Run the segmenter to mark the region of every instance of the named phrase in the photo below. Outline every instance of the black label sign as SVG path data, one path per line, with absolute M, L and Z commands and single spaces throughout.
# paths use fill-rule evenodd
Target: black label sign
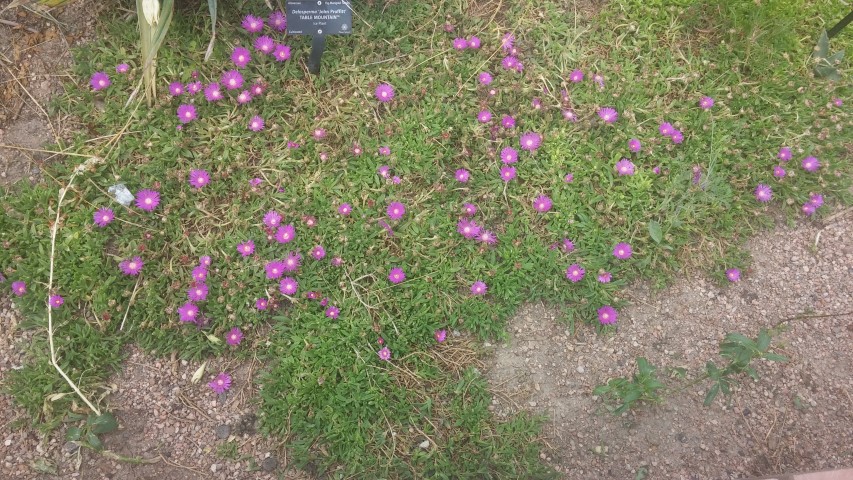
M 286 0 L 287 34 L 322 35 L 349 34 L 352 28 L 352 11 L 348 0 Z

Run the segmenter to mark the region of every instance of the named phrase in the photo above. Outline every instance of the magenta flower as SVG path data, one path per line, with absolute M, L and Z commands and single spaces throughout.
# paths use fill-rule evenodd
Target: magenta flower
M 811 203 L 807 202 L 802 205 L 802 209 L 803 213 L 807 216 L 811 216 L 812 215 L 816 212 L 816 208 Z
M 726 269 L 725 274 L 727 278 L 730 282 L 739 282 L 741 274 L 740 270 L 736 268 L 731 268 L 733 269 Z
M 612 307 L 608 305 L 602 307 L 597 310 L 598 318 L 600 324 L 605 325 L 612 324 L 616 323 L 617 319 L 617 311 Z
M 178 308 L 179 320 L 182 322 L 197 322 L 199 315 L 199 309 L 194 303 L 188 302 Z
M 489 85 L 492 81 L 493 80 L 492 75 L 488 72 L 481 72 L 478 77 L 478 81 L 483 85 Z
M 533 132 L 529 132 L 524 134 L 520 138 L 520 144 L 522 149 L 533 152 L 540 147 L 542 140 L 542 136 L 538 133 Z
M 291 224 L 287 224 L 289 225 L 282 226 L 277 229 L 275 236 L 276 242 L 284 244 L 291 242 L 295 237 L 295 227 Z
M 263 222 L 267 227 L 272 228 L 276 228 L 280 225 L 282 220 L 282 216 L 278 212 L 274 211 L 268 211 L 263 218 Z
M 699 102 L 699 106 L 703 109 L 707 110 L 713 107 L 714 106 L 714 102 L 713 98 L 706 96 L 705 96 L 701 98 Z
M 669 122 L 664 122 L 660 124 L 659 129 L 659 133 L 663 136 L 668 137 L 672 136 L 675 132 L 676 131 L 672 124 L 668 123 Z
M 481 123 L 487 123 L 491 120 L 492 116 L 492 114 L 487 110 L 482 110 L 484 111 L 480 111 L 477 115 L 477 120 Z
M 339 267 L 343 265 L 344 261 L 341 257 L 337 256 L 335 256 L 330 260 L 330 264 L 335 267 Z
M 214 378 L 214 380 L 208 383 L 209 388 L 210 388 L 217 394 L 222 394 L 226 391 L 230 389 L 232 381 L 231 376 L 226 373 L 222 372 Z
M 572 283 L 576 283 L 583 279 L 585 275 L 585 270 L 578 264 L 571 264 L 567 269 L 565 273 L 567 279 L 569 279 Z
M 123 74 L 128 72 L 130 67 L 127 63 L 122 63 L 116 66 L 116 72 L 120 74 Z
M 615 166 L 616 170 L 619 176 L 630 176 L 634 175 L 635 171 L 635 165 L 629 160 L 623 157 Z
M 301 256 L 296 252 L 291 252 L 284 258 L 283 263 L 284 271 L 289 272 L 294 272 L 298 270 L 301 264 Z
M 505 166 L 500 169 L 500 175 L 502 180 L 506 182 L 510 181 L 516 177 L 516 168 L 509 166 Z
M 630 244 L 621 242 L 614 247 L 613 254 L 617 259 L 623 259 L 621 260 L 627 259 L 631 257 L 633 252 Z
M 192 302 L 203 301 L 208 297 L 209 290 L 206 284 L 202 283 L 198 283 L 192 287 L 187 290 L 187 295 L 188 299 Z
M 12 291 L 15 295 L 20 297 L 24 295 L 27 291 L 26 287 L 26 283 L 22 281 L 16 281 L 11 283 L 11 287 Z
M 518 151 L 511 147 L 506 147 L 501 150 L 500 155 L 501 161 L 506 164 L 511 164 L 517 162 L 518 158 Z
M 199 260 L 200 265 L 202 265 L 208 268 L 211 264 L 211 257 L 209 256 L 201 256 L 200 255 Z
M 243 77 L 238 70 L 229 70 L 222 73 L 220 80 L 227 90 L 233 90 L 238 89 L 243 87 L 244 81 Z
M 618 118 L 618 113 L 615 109 L 611 108 L 601 108 L 598 112 L 599 117 L 604 120 L 607 124 L 614 123 Z
M 231 59 L 234 64 L 239 68 L 245 68 L 251 59 L 251 54 L 249 50 L 242 47 L 236 46 L 232 52 Z
M 463 205 L 463 211 L 466 216 L 471 216 L 475 215 L 477 211 L 477 207 L 474 204 L 466 203 L 464 204 Z
M 178 107 L 177 112 L 177 116 L 180 123 L 184 124 L 188 123 L 197 118 L 197 113 L 196 109 L 193 105 L 187 104 L 183 104 Z
M 388 277 L 390 282 L 394 284 L 398 284 L 404 281 L 406 277 L 404 270 L 401 268 L 395 267 L 390 270 Z
M 472 36 L 467 42 L 469 48 L 474 49 L 479 49 L 481 46 L 481 40 L 476 36 Z
M 268 299 L 266 298 L 258 298 L 255 305 L 257 310 L 262 311 L 266 310 L 268 307 Z
M 603 283 L 608 283 L 610 282 L 612 278 L 612 274 L 609 272 L 605 271 L 601 271 L 598 276 L 597 278 L 598 282 Z
M 574 251 L 575 247 L 574 243 L 569 239 L 565 237 L 562 241 L 562 247 L 566 253 L 570 253 L 570 252 Z
M 519 62 L 517 58 L 513 56 L 507 56 L 502 60 L 501 65 L 505 70 L 516 70 L 519 64 Z
M 140 257 L 136 256 L 132 258 L 124 260 L 119 263 L 119 269 L 123 274 L 131 276 L 135 276 L 139 274 L 144 264 Z
M 257 84 L 253 84 L 250 88 L 250 91 L 253 96 L 258 96 L 262 94 L 266 88 L 264 84 L 259 83 L 255 83 Z
M 251 118 L 247 128 L 250 130 L 256 132 L 263 130 L 265 125 L 263 118 L 257 115 Z
M 254 188 L 255 187 L 259 186 L 262 182 L 262 179 L 256 177 L 249 180 L 249 182 L 250 186 Z
M 273 55 L 276 60 L 280 62 L 288 60 L 291 58 L 291 49 L 288 45 L 280 44 L 276 44 L 273 51 Z
M 327 318 L 336 319 L 339 317 L 340 309 L 333 305 L 328 307 L 325 311 L 325 315 Z
M 455 177 L 458 182 L 464 183 L 468 182 L 471 173 L 464 169 L 458 169 L 455 173 Z
M 210 177 L 209 173 L 205 170 L 201 169 L 197 169 L 191 171 L 189 175 L 189 183 L 192 187 L 200 189 L 210 183 Z
M 352 212 L 352 206 L 348 203 L 342 203 L 338 208 L 338 212 L 340 215 L 347 216 Z
M 822 206 L 824 202 L 824 197 L 820 194 L 812 194 L 809 199 L 807 203 L 811 205 L 816 208 L 818 208 Z
M 775 166 L 773 172 L 774 177 L 779 178 L 783 178 L 786 176 L 786 172 L 784 168 L 781 166 Z
M 266 278 L 269 279 L 276 279 L 280 278 L 283 274 L 285 269 L 283 262 L 277 261 L 271 261 L 265 264 Z
M 542 213 L 548 212 L 552 207 L 552 202 L 550 198 L 544 195 L 541 195 L 533 200 L 533 206 L 536 211 Z
M 502 36 L 501 42 L 501 47 L 504 51 L 508 51 L 512 49 L 514 44 L 515 39 L 512 33 L 507 33 Z
M 275 47 L 275 43 L 273 39 L 269 37 L 264 35 L 256 38 L 253 44 L 254 48 L 259 51 L 265 54 L 269 54 L 272 53 Z
M 218 101 L 224 98 L 219 82 L 214 82 L 205 87 L 204 91 L 205 97 L 208 102 L 213 102 Z
M 316 128 L 313 132 L 312 136 L 315 140 L 319 141 L 323 139 L 327 136 L 327 133 L 325 129 L 321 128 Z
M 641 151 L 641 143 L 638 139 L 634 138 L 635 139 L 632 139 L 628 142 L 629 150 L 634 153 L 637 153 Z
M 199 283 L 203 283 L 207 280 L 208 271 L 206 267 L 202 265 L 199 265 L 192 270 L 191 274 L 195 282 Z
M 60 295 L 56 294 L 58 295 L 53 295 L 49 297 L 49 301 L 50 307 L 56 309 L 60 307 L 64 304 L 64 298 Z
M 446 330 L 442 329 L 434 331 L 434 337 L 437 342 L 438 343 L 442 343 L 446 340 L 447 332 Z
M 292 296 L 297 292 L 298 286 L 298 282 L 294 278 L 290 277 L 284 277 L 280 282 L 279 289 L 282 294 Z
M 654 166 L 652 170 L 654 174 L 659 175 L 661 172 L 661 170 L 659 166 Z
M 453 48 L 457 50 L 463 50 L 467 48 L 468 47 L 468 43 L 466 39 L 462 38 L 457 38 L 453 40 Z
M 473 221 L 462 219 L 457 223 L 457 231 L 464 237 L 468 239 L 472 239 L 478 236 L 480 232 L 480 227 Z
M 399 185 L 401 182 L 401 178 L 398 176 L 393 176 L 391 179 L 392 183 L 396 185 Z
M 536 110 L 540 110 L 542 108 L 541 99 L 537 97 L 532 99 L 531 104 L 532 108 Z
M 136 206 L 141 209 L 147 211 L 152 211 L 159 205 L 160 201 L 160 197 L 158 191 L 144 189 L 137 192 L 136 199 Z
M 837 107 L 839 107 L 843 106 L 843 100 L 840 98 L 836 98 L 832 99 L 832 104 Z
M 477 236 L 477 240 L 488 245 L 492 245 L 496 244 L 498 240 L 496 235 L 492 231 L 482 229 Z
M 781 147 L 777 156 L 778 158 L 784 162 L 791 160 L 792 156 L 792 152 L 790 148 L 788 147 Z
M 363 149 L 357 144 L 353 144 L 352 151 L 353 155 L 355 156 L 359 156 L 363 153 Z
M 326 252 L 324 248 L 320 245 L 316 245 L 311 251 L 311 255 L 314 259 L 318 260 L 322 260 L 326 256 Z
M 113 221 L 115 217 L 112 209 L 106 208 L 101 208 L 95 212 L 93 216 L 94 222 L 97 226 L 102 227 L 106 226 Z
M 763 184 L 758 184 L 754 191 L 755 197 L 758 201 L 763 202 L 769 202 L 772 198 L 772 190 L 770 186 Z
M 277 31 L 282 32 L 286 31 L 287 27 L 287 23 L 286 16 L 279 10 L 272 12 L 268 18 L 268 23 L 270 27 Z
M 111 82 L 109 76 L 104 72 L 95 72 L 90 79 L 90 86 L 94 91 L 98 91 L 106 88 L 110 86 Z
M 671 137 L 672 142 L 676 144 L 680 144 L 682 143 L 684 138 L 682 132 L 679 130 L 675 130 Z
M 564 119 L 568 121 L 575 122 L 578 120 L 574 112 L 570 109 L 566 109 L 562 111 L 562 112 Z
M 251 15 L 246 15 L 242 22 L 242 26 L 247 32 L 252 33 L 258 33 L 263 30 L 264 22 L 262 18 Z
M 226 342 L 228 345 L 235 346 L 240 344 L 243 338 L 243 332 L 237 327 L 235 327 L 230 330 L 226 336 Z
M 470 288 L 472 295 L 479 296 L 485 295 L 488 289 L 487 285 L 481 281 L 475 281 Z
M 506 115 L 502 117 L 501 122 L 501 126 L 506 129 L 511 129 L 515 127 L 516 123 L 515 119 L 512 116 Z
M 598 86 L 600 90 L 604 89 L 604 80 L 603 76 L 597 73 L 593 75 L 593 80 Z
M 248 241 L 238 244 L 236 248 L 239 253 L 244 257 L 250 256 L 254 253 L 255 247 L 253 240 L 248 240 Z
M 386 146 L 380 146 L 378 150 L 379 155 L 385 156 L 389 156 L 391 153 L 390 147 Z
M 567 183 L 572 183 L 574 179 L 574 177 L 572 173 L 567 173 L 564 177 L 564 182 Z
M 190 95 L 194 95 L 202 91 L 203 87 L 202 83 L 199 81 L 193 81 L 195 82 L 191 82 L 186 85 L 186 90 Z
M 389 102 L 394 98 L 395 92 L 392 86 L 386 83 L 382 83 L 377 86 L 375 91 L 375 95 L 377 99 L 381 102 L 385 103 Z
M 584 77 L 584 73 L 580 70 L 576 69 L 571 72 L 569 78 L 571 82 L 575 83 L 579 83 L 583 81 Z
M 406 208 L 402 203 L 398 202 L 391 202 L 387 208 L 386 212 L 389 218 L 393 220 L 399 220 L 406 212 Z
M 168 87 L 169 92 L 171 96 L 181 96 L 184 92 L 184 85 L 180 81 L 176 81 L 170 83 Z
M 809 156 L 802 160 L 802 168 L 808 172 L 815 172 L 820 168 L 821 164 L 819 160 L 813 156 Z
M 377 353 L 380 359 L 384 361 L 389 361 L 391 357 L 391 352 L 388 348 L 387 346 L 379 350 Z

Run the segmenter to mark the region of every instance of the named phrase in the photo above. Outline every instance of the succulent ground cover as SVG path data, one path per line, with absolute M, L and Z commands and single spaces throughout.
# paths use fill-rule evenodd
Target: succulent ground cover
M 499 421 L 490 414 L 487 382 L 453 346 L 460 331 L 486 338 L 503 336 L 504 322 L 526 301 L 544 300 L 562 306 L 564 322 L 597 324 L 604 336 L 619 326 L 620 290 L 639 278 L 663 284 L 680 268 L 704 266 L 723 282 L 740 280 L 749 261 L 740 248 L 744 239 L 782 216 L 819 219 L 835 205 L 849 201 L 849 84 L 815 80 L 809 70 L 810 35 L 841 12 L 827 1 L 758 8 L 721 3 L 665 7 L 626 1 L 609 4 L 591 21 L 578 22 L 571 8 L 555 3 L 518 3 L 486 16 L 459 14 L 472 5 L 403 3 L 359 8 L 355 35 L 330 39 L 321 75 L 309 76 L 303 66 L 310 40 L 284 35 L 279 17 L 258 1 L 225 11 L 213 60 L 204 64 L 203 8 L 179 11 L 158 62 L 159 98 L 154 109 L 128 100 L 140 78 L 132 30 L 120 12 L 103 20 L 100 39 L 77 51 L 76 78 L 53 109 L 80 118 L 84 127 L 72 142 L 54 148 L 75 154 L 50 169 L 41 185 L 17 185 L 4 191 L 0 269 L 30 320 L 27 326 L 44 331 L 50 307 L 59 362 L 89 398 L 97 400 L 126 343 L 194 359 L 222 355 L 265 360 L 259 403 L 264 429 L 287 439 L 299 463 L 358 475 L 462 477 L 550 475 L 538 457 L 538 418 L 521 415 Z M 40 425 L 53 429 L 82 405 L 48 361 L 46 336 L 38 335 L 29 364 L 12 377 L 8 388 Z M 57 194 L 89 155 L 102 159 L 79 171 L 59 210 L 52 290 L 47 289 Z M 199 387 L 227 396 L 232 372 L 202 372 Z M 118 201 L 115 185 L 124 184 L 134 198 L 126 205 Z

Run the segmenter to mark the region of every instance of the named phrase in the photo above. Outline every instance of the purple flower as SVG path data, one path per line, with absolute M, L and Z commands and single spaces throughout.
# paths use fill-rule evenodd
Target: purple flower
M 605 271 L 601 271 L 598 276 L 597 278 L 598 282 L 603 283 L 608 283 L 610 282 L 612 278 L 612 274 L 609 272 Z
M 676 144 L 680 144 L 682 143 L 684 138 L 682 132 L 679 130 L 675 130 L 673 134 L 671 136 L 671 140 Z
M 268 211 L 263 218 L 263 222 L 267 227 L 272 228 L 277 228 L 280 224 L 282 220 L 282 216 L 278 212 L 274 211 Z
M 758 201 L 763 202 L 769 202 L 772 198 L 772 190 L 770 186 L 763 184 L 758 184 L 754 191 L 755 197 Z
M 223 372 L 216 376 L 213 381 L 209 382 L 208 385 L 216 394 L 222 394 L 226 391 L 230 389 L 232 381 L 231 376 Z
M 342 203 L 338 208 L 338 213 L 341 215 L 345 216 L 349 215 L 352 211 L 352 206 L 348 203 Z
M 658 166 L 654 166 L 652 170 L 654 174 L 659 175 L 661 171 L 660 167 Z
M 272 261 L 265 264 L 266 278 L 269 279 L 276 279 L 280 278 L 283 274 L 285 269 L 283 262 L 277 261 Z
M 178 308 L 179 318 L 181 322 L 191 322 L 195 323 L 198 319 L 199 315 L 199 309 L 196 305 L 191 302 L 187 302 Z
M 265 54 L 270 54 L 274 50 L 275 44 L 274 40 L 267 36 L 260 36 L 255 39 L 253 44 L 254 48 L 259 51 Z
M 302 256 L 295 252 L 291 252 L 283 259 L 283 268 L 285 272 L 294 272 L 298 270 L 300 266 Z
M 112 209 L 106 208 L 101 208 L 95 212 L 93 216 L 94 222 L 97 226 L 102 227 L 106 226 L 113 221 L 115 217 Z
M 457 231 L 467 239 L 471 239 L 476 238 L 480 231 L 480 227 L 473 221 L 465 219 L 460 219 L 457 225 Z
M 187 104 L 183 104 L 178 107 L 177 112 L 177 116 L 180 123 L 184 124 L 188 123 L 197 118 L 197 113 L 196 109 L 193 105 Z
M 740 270 L 736 268 L 731 268 L 733 269 L 728 269 L 724 272 L 727 278 L 730 282 L 737 282 L 740 280 L 741 272 Z
M 237 251 L 244 257 L 250 256 L 254 253 L 255 247 L 253 240 L 248 240 L 244 242 L 237 245 Z
M 266 88 L 264 84 L 258 83 L 254 84 L 250 87 L 250 92 L 251 92 L 253 96 L 258 96 L 262 94 Z
M 476 214 L 477 210 L 477 208 L 474 204 L 466 203 L 464 204 L 463 205 L 463 210 L 464 214 L 468 216 L 472 216 Z
M 833 106 L 839 107 L 843 106 L 843 100 L 840 98 L 836 98 L 832 99 Z
M 522 149 L 533 152 L 540 147 L 542 140 L 542 136 L 538 133 L 533 132 L 529 132 L 524 134 L 520 138 L 520 144 Z
M 631 257 L 633 252 L 630 244 L 621 242 L 614 247 L 613 254 L 617 259 L 623 259 L 621 260 L 627 259 Z
M 406 210 L 405 206 L 399 202 L 391 202 L 387 208 L 386 212 L 389 218 L 393 220 L 399 220 L 405 214 Z
M 242 26 L 247 32 L 252 33 L 258 33 L 263 30 L 264 22 L 262 18 L 251 15 L 246 15 L 242 22 Z
M 255 305 L 257 310 L 262 311 L 266 310 L 268 307 L 268 299 L 266 298 L 258 298 Z
M 390 147 L 386 146 L 380 146 L 378 150 L 379 155 L 385 156 L 389 156 L 391 153 Z
M 249 182 L 250 186 L 255 187 L 256 187 L 262 183 L 262 179 L 256 177 L 249 180 Z
M 467 42 L 469 48 L 474 49 L 479 49 L 481 46 L 481 40 L 476 36 L 472 36 Z
M 311 255 L 314 259 L 318 260 L 322 260 L 326 255 L 326 253 L 325 248 L 320 245 L 316 245 L 311 251 Z
M 583 279 L 585 275 L 585 270 L 578 264 L 571 264 L 567 269 L 565 273 L 567 279 L 569 279 L 572 283 L 576 283 Z
M 502 60 L 501 65 L 505 70 L 516 70 L 519 64 L 519 62 L 517 58 L 513 56 L 507 56 Z
M 152 211 L 159 205 L 160 201 L 160 197 L 158 191 L 144 189 L 137 192 L 136 199 L 136 206 L 141 209 L 147 211 Z
M 238 89 L 243 87 L 244 81 L 243 77 L 238 70 L 228 70 L 222 74 L 220 80 L 227 90 L 233 90 Z
M 485 295 L 487 291 L 488 287 L 484 282 L 480 281 L 475 281 L 470 288 L 472 295 L 478 296 Z
M 457 181 L 464 183 L 468 182 L 471 173 L 464 169 L 458 169 L 455 173 L 455 177 Z
M 203 283 L 207 280 L 208 271 L 206 267 L 202 265 L 199 265 L 192 270 L 191 274 L 195 282 L 199 283 Z
M 280 226 L 276 231 L 275 238 L 278 243 L 287 244 L 295 238 L 295 227 L 291 224 Z
M 634 175 L 635 171 L 635 165 L 629 160 L 623 157 L 615 166 L 616 170 L 619 176 L 630 176 Z
M 569 239 L 565 237 L 562 241 L 562 247 L 566 253 L 570 253 L 570 252 L 574 251 L 575 247 L 574 243 Z
M 578 83 L 582 82 L 584 78 L 584 73 L 580 70 L 576 69 L 571 72 L 569 77 L 570 81 L 574 83 Z
M 396 284 L 403 282 L 406 278 L 405 271 L 401 268 L 395 267 L 390 270 L 388 278 L 391 283 Z
M 671 124 L 667 122 L 662 122 L 659 127 L 659 131 L 662 136 L 668 137 L 672 136 L 675 132 L 676 131 L 672 124 Z
M 328 307 L 325 311 L 325 316 L 332 319 L 336 319 L 339 317 L 340 309 L 333 305 Z
M 501 47 L 503 50 L 508 51 L 512 49 L 514 44 L 515 39 L 512 33 L 507 33 L 502 36 L 501 42 Z
M 273 55 L 276 60 L 280 62 L 288 60 L 291 58 L 291 49 L 288 45 L 280 44 L 276 44 L 274 48 Z
M 807 216 L 811 216 L 812 215 L 816 212 L 816 208 L 811 204 L 807 202 L 802 205 L 802 209 L 803 213 Z
M 820 194 L 812 194 L 809 199 L 807 203 L 811 205 L 816 208 L 818 208 L 822 206 L 824 202 L 823 196 Z
M 439 329 L 441 330 L 436 330 L 434 333 L 434 337 L 438 344 L 439 343 L 443 343 L 446 339 L 447 331 L 443 329 Z
M 774 177 L 779 178 L 783 178 L 786 176 L 786 172 L 782 166 L 775 166 L 773 170 L 773 173 Z
M 204 90 L 205 97 L 208 102 L 213 102 L 218 101 L 224 98 L 219 82 L 213 82 L 208 85 Z
M 90 79 L 90 86 L 94 91 L 98 91 L 106 88 L 110 86 L 111 82 L 109 76 L 104 72 L 95 72 Z
M 245 68 L 251 59 L 251 55 L 249 50 L 243 47 L 236 46 L 232 52 L 231 59 L 234 64 L 239 68 Z
M 251 118 L 247 128 L 250 130 L 256 132 L 263 130 L 265 125 L 263 118 L 257 115 Z
M 506 129 L 511 129 L 515 127 L 516 123 L 515 119 L 512 116 L 506 115 L 502 117 L 501 122 L 501 126 Z
M 478 77 L 478 81 L 483 85 L 489 85 L 492 81 L 493 80 L 492 75 L 488 72 L 481 72 Z
M 335 267 L 339 267 L 343 265 L 343 261 L 344 262 L 342 258 L 338 256 L 331 258 L 330 264 Z
M 391 352 L 388 348 L 387 346 L 379 350 L 377 353 L 380 359 L 384 361 L 389 361 L 391 357 Z
M 57 295 L 51 295 L 49 298 L 49 303 L 51 307 L 52 308 L 56 309 L 60 307 L 64 304 L 64 299 L 61 295 L 55 294 Z
M 572 183 L 574 179 L 574 177 L 572 173 L 567 173 L 564 177 L 564 182 L 567 183 Z
M 500 169 L 500 175 L 503 181 L 508 182 L 516 177 L 516 168 L 509 166 L 505 166 Z
M 400 184 L 401 182 L 401 178 L 398 176 L 393 176 L 391 179 L 392 183 L 396 185 Z
M 284 277 L 280 282 L 279 289 L 282 294 L 292 296 L 297 292 L 298 286 L 298 282 L 294 278 L 290 277 Z
M 788 147 L 781 147 L 777 155 L 779 159 L 785 162 L 791 160 L 792 156 L 792 152 L 790 148 Z
M 233 327 L 226 335 L 226 342 L 228 345 L 235 346 L 240 344 L 243 338 L 243 332 L 237 327 Z
M 533 200 L 533 206 L 535 210 L 541 213 L 548 212 L 552 207 L 552 202 L 550 198 L 544 195 L 541 195 Z
M 187 84 L 186 88 L 187 92 L 191 95 L 194 95 L 202 91 L 203 87 L 201 82 L 199 81 L 195 81 Z
M 468 43 L 466 39 L 462 38 L 457 38 L 453 40 L 453 48 L 457 50 L 463 50 L 467 48 L 468 47 Z
M 618 118 L 618 113 L 615 109 L 611 108 L 601 108 L 598 112 L 599 117 L 604 120 L 607 124 L 614 123 Z
M 814 157 L 810 156 L 803 159 L 802 164 L 803 169 L 809 172 L 815 172 L 820 168 L 821 164 L 819 160 Z
M 280 11 L 273 11 L 268 18 L 268 23 L 271 28 L 280 32 L 284 32 L 287 28 L 287 23 L 286 16 Z
M 604 89 L 604 80 L 603 76 L 597 73 L 593 75 L 593 80 L 598 86 L 600 90 Z
M 477 115 L 477 120 L 481 123 L 487 123 L 491 120 L 492 116 L 492 114 L 487 110 L 482 110 L 484 111 L 480 111 Z
M 541 99 L 538 98 L 538 97 L 532 99 L 531 106 L 536 110 L 538 110 L 542 108 Z
M 564 109 L 562 113 L 565 120 L 573 122 L 577 122 L 577 118 L 574 112 L 570 109 Z
M 202 265 L 208 268 L 211 264 L 211 257 L 209 256 L 201 256 L 200 258 L 199 256 L 199 261 L 200 265 Z
M 168 88 L 171 96 L 181 96 L 184 92 L 184 85 L 180 81 L 170 82 Z
M 205 170 L 201 169 L 197 169 L 191 171 L 189 175 L 189 183 L 192 187 L 197 188 L 201 188 L 207 185 L 210 181 L 210 177 L 209 173 Z
M 198 283 L 192 287 L 187 290 L 187 297 L 191 302 L 202 301 L 206 300 L 209 290 L 206 284 L 202 283 Z
M 379 101 L 384 103 L 389 102 L 394 98 L 395 92 L 392 86 L 386 83 L 382 83 L 377 86 L 375 92 L 375 96 Z
M 496 235 L 492 232 L 488 230 L 481 230 L 477 236 L 477 240 L 488 245 L 492 245 L 496 244 L 498 240 Z
M 128 72 L 130 67 L 127 63 L 122 63 L 116 66 L 116 72 L 120 74 L 123 74 Z
M 518 151 L 511 147 L 506 147 L 501 150 L 500 155 L 501 161 L 506 164 L 511 164 L 517 162 L 518 158 Z
M 634 138 L 635 139 L 632 139 L 628 142 L 629 150 L 634 153 L 636 153 L 640 152 L 642 147 L 641 143 L 638 139 Z
M 706 110 L 711 108 L 714 106 L 714 102 L 713 98 L 706 96 L 705 96 L 700 99 L 699 104 L 701 108 Z
M 616 323 L 617 319 L 617 311 L 612 307 L 608 305 L 602 307 L 597 310 L 598 318 L 600 324 L 605 325 L 612 324 Z
M 26 292 L 26 283 L 22 281 L 14 281 L 11 285 L 12 292 L 17 296 L 22 297 Z

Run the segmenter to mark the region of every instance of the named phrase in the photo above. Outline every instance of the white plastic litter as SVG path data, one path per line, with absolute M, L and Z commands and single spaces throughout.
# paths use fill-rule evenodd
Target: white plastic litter
M 124 184 L 116 184 L 108 188 L 108 191 L 114 195 L 116 201 L 125 206 L 129 206 L 134 199 L 134 195 L 128 190 Z

